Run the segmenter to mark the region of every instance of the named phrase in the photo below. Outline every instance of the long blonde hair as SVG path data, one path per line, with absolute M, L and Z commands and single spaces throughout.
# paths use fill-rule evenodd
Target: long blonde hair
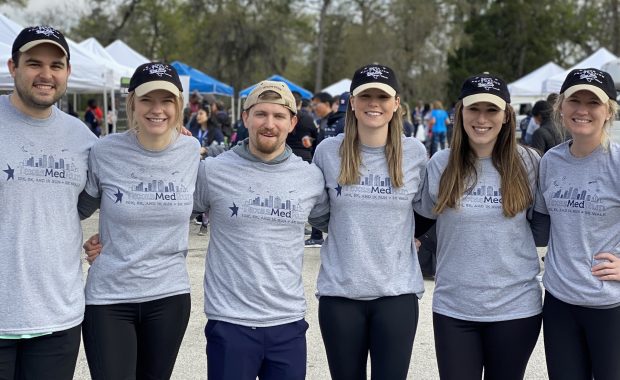
M 361 150 L 357 125 L 357 119 L 349 101 L 346 111 L 344 133 L 345 131 L 344 139 L 340 148 L 340 155 L 341 159 L 338 183 L 342 185 L 351 185 L 359 183 L 360 174 L 359 170 L 361 163 Z M 389 174 L 393 184 L 396 188 L 404 186 L 404 176 L 402 168 L 403 157 L 402 142 L 403 127 L 402 112 L 400 108 L 393 113 L 392 118 L 388 124 L 388 136 L 385 151 Z
M 126 101 L 126 109 L 128 124 L 128 128 L 136 133 L 139 132 L 139 126 L 134 114 L 135 109 L 136 95 L 134 91 L 133 91 L 128 94 Z M 175 130 L 180 134 L 182 128 L 183 112 L 184 104 L 183 95 L 179 93 L 179 96 L 174 97 L 174 102 L 176 109 L 176 114 L 175 118 L 173 122 L 175 126 Z
M 533 196 L 524 159 L 519 152 L 515 134 L 516 126 L 515 113 L 511 106 L 506 105 L 506 120 L 503 124 L 494 146 L 491 157 L 493 165 L 500 174 L 501 182 L 503 216 L 513 217 L 530 206 L 533 201 Z M 477 182 L 478 175 L 476 166 L 478 159 L 469 143 L 469 139 L 464 129 L 462 114 L 463 108 L 462 101 L 458 101 L 455 108 L 455 121 L 448 163 L 441 177 L 439 185 L 440 192 L 434 210 L 435 214 L 439 214 L 447 208 L 458 208 L 464 193 L 474 188 Z M 528 154 L 532 154 L 528 149 Z
M 610 136 L 610 130 L 613 123 L 617 116 L 619 108 L 618 104 L 615 100 L 610 98 L 607 103 L 608 111 L 610 115 L 609 119 L 604 122 L 602 133 L 601 140 L 601 144 L 605 151 L 609 149 L 611 139 Z M 568 132 L 563 123 L 561 109 L 562 104 L 565 99 L 565 94 L 561 93 L 558 97 L 553 107 L 553 117 L 554 125 L 559 131 L 564 140 L 566 140 L 568 136 Z

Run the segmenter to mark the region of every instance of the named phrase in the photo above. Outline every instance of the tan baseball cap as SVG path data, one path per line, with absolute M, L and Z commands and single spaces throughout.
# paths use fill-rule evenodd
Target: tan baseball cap
M 280 104 L 284 106 L 294 114 L 297 114 L 296 101 L 290 89 L 284 82 L 276 81 L 269 81 L 265 80 L 257 84 L 245 100 L 243 109 L 245 111 L 257 104 L 264 103 Z M 267 91 L 271 91 L 277 93 L 281 97 L 278 99 L 260 99 L 260 96 Z

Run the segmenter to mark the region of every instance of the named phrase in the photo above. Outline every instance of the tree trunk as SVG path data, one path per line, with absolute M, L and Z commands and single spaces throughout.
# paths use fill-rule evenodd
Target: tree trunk
M 323 72 L 324 68 L 325 52 L 324 53 L 325 46 L 324 42 L 325 28 L 325 20 L 328 8 L 332 0 L 323 0 L 319 16 L 318 31 L 316 71 L 315 78 L 315 93 L 320 91 L 322 87 Z
M 609 6 L 611 11 L 612 17 L 612 44 L 611 48 L 613 53 L 617 55 L 620 54 L 620 24 L 619 5 L 620 5 L 618 0 L 609 0 Z

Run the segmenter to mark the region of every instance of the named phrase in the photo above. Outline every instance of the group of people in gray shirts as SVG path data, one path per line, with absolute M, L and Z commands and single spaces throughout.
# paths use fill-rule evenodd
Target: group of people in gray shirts
M 609 128 L 617 113 L 616 91 L 610 74 L 593 68 L 570 71 L 553 109 L 557 121 L 572 137 L 543 155 L 517 144 L 515 116 L 505 81 L 492 74 L 473 75 L 464 81 L 456 107 L 452 146 L 428 159 L 423 143 L 403 136 L 399 83 L 392 69 L 375 63 L 354 71 L 343 134 L 324 140 L 317 148 L 311 165 L 293 154 L 284 141 L 297 122 L 296 100 L 283 82 L 261 81 L 245 100 L 242 117 L 250 137 L 231 150 L 199 162 L 200 147 L 196 139 L 185 135 L 181 126 L 183 103 L 181 82 L 173 66 L 153 62 L 138 67 L 131 79 L 127 104 L 130 131 L 98 139 L 79 121 L 53 106 L 64 95 L 71 70 L 69 46 L 61 33 L 50 27 L 26 27 L 15 40 L 9 65 L 15 91 L 0 98 L 0 300 L 0 379 L 72 379 L 82 336 L 92 379 L 170 379 L 190 314 L 190 289 L 186 263 L 190 214 L 209 211 L 211 232 L 205 264 L 204 303 L 208 379 L 294 380 L 306 378 L 306 307 L 302 277 L 305 221 L 329 234 L 320 251 L 321 264 L 317 282 L 320 327 L 332 379 L 365 379 L 368 355 L 373 379 L 406 379 L 419 316 L 418 302 L 424 291 L 414 232 L 417 220 L 435 219 L 438 239 L 433 314 L 436 353 L 440 379 L 522 379 L 543 323 L 548 376 L 556 380 L 619 379 L 620 369 L 620 146 L 609 139 Z M 99 234 L 84 243 L 90 266 L 84 289 L 81 263 L 83 238 L 79 221 L 100 208 Z M 536 277 L 541 269 L 536 246 L 548 246 L 543 280 L 545 297 Z

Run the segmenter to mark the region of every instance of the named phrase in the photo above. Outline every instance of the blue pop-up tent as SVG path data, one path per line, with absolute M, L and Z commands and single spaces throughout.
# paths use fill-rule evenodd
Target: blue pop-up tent
M 185 75 L 190 77 L 190 92 L 195 90 L 201 93 L 209 93 L 227 96 L 234 97 L 234 88 L 215 79 L 203 72 L 179 61 L 175 61 L 170 64 L 177 70 L 179 75 Z
M 281 76 L 277 75 L 273 75 L 265 80 L 278 81 L 286 83 L 291 91 L 296 91 L 300 93 L 302 97 L 308 99 L 312 99 L 313 93 L 296 84 Z M 239 92 L 239 98 L 247 97 L 252 90 L 253 90 L 256 85 L 253 85 Z

